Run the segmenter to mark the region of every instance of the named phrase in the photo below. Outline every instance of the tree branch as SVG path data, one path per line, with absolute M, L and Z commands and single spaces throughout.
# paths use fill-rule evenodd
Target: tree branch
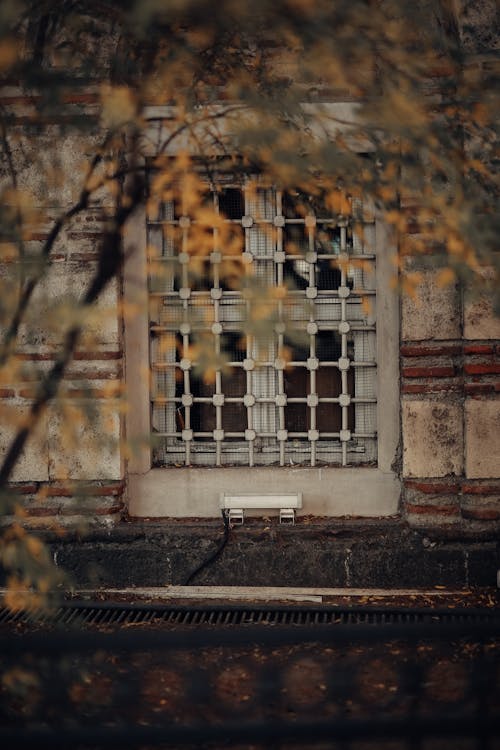
M 137 175 L 130 183 L 128 189 L 115 214 L 112 228 L 103 236 L 99 255 L 98 268 L 78 306 L 82 314 L 94 303 L 110 281 L 119 273 L 123 262 L 122 231 L 125 223 L 143 198 L 144 182 Z M 75 325 L 67 332 L 61 351 L 53 366 L 40 383 L 26 423 L 16 434 L 6 454 L 0 470 L 0 489 L 5 486 L 25 446 L 30 434 L 36 426 L 48 403 L 56 394 L 67 367 L 72 357 L 82 333 L 82 325 Z
M 4 334 L 0 351 L 0 367 L 4 365 L 8 358 L 12 344 L 17 337 L 20 326 L 33 293 L 43 276 L 49 260 L 51 251 L 55 242 L 64 226 L 76 215 L 87 208 L 92 191 L 88 189 L 88 182 L 95 169 L 102 159 L 102 150 L 100 149 L 94 156 L 90 165 L 84 188 L 81 192 L 78 201 L 62 216 L 56 221 L 43 245 L 40 255 L 42 260 L 41 268 L 26 282 L 20 294 L 17 306 L 10 323 Z

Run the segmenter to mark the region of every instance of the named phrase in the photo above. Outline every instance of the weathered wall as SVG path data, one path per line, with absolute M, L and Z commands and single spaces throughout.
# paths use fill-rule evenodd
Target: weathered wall
M 108 524 L 119 518 L 123 509 L 124 471 L 119 445 L 122 429 L 122 415 L 118 400 L 122 387 L 122 327 L 118 307 L 121 282 L 115 280 L 106 290 L 85 320 L 85 331 L 71 364 L 65 375 L 59 395 L 41 419 L 12 475 L 12 488 L 27 522 L 41 527 L 85 525 L 88 521 Z M 47 273 L 36 288 L 20 330 L 14 355 L 2 373 L 0 401 L 2 428 L 0 432 L 0 456 L 4 454 L 21 419 L 27 415 L 36 393 L 37 382 L 53 365 L 65 334 L 74 322 L 81 322 L 73 310 L 96 270 L 98 245 L 106 218 L 106 206 L 96 202 L 70 220 L 61 232 L 50 253 Z M 74 101 L 68 102 L 69 112 L 39 128 L 32 98 L 13 86 L 3 90 L 0 103 L 11 115 L 12 158 L 17 169 L 17 185 L 34 207 L 43 206 L 45 224 L 34 217 L 25 226 L 25 254 L 35 262 L 42 252 L 55 220 L 72 207 L 78 199 L 84 182 L 86 165 L 100 138 L 92 114 L 97 98 L 95 93 L 75 94 Z M 78 137 L 69 134 L 59 120 L 79 115 L 87 117 L 91 130 Z M 13 289 L 18 285 L 21 268 L 14 260 L 8 260 L 8 252 L 1 257 L 0 272 L 11 279 Z M 2 184 L 8 184 L 9 174 L 1 174 Z
M 487 295 L 475 296 L 454 286 L 439 288 L 437 282 L 438 270 L 424 270 L 424 293 L 415 300 L 403 298 L 402 310 L 401 371 L 404 497 L 403 512 L 410 523 L 415 526 L 450 525 L 479 532 L 498 529 L 500 518 L 500 362 L 500 320 L 494 316 Z
M 465 543 L 463 539 L 439 539 L 408 528 L 404 523 L 395 519 L 383 522 L 363 519 L 356 521 L 335 521 L 285 526 L 252 522 L 232 531 L 223 552 L 216 561 L 202 569 L 192 582 L 197 585 L 341 587 L 366 588 L 413 588 L 494 586 L 500 562 L 500 546 L 494 539 Z M 120 525 L 111 536 L 95 530 L 84 542 L 70 534 L 49 543 L 58 565 L 72 572 L 76 584 L 84 588 L 115 587 L 160 587 L 168 585 L 184 585 L 192 573 L 217 550 L 222 541 L 223 527 L 219 521 L 193 523 L 136 523 Z
M 476 296 L 459 284 L 441 287 L 438 282 L 440 258 L 431 253 L 407 260 L 406 270 L 421 272 L 422 280 L 417 300 L 404 295 L 401 302 L 401 409 L 403 494 L 399 522 L 373 534 L 369 522 L 338 532 L 344 522 L 325 524 L 323 531 L 299 524 L 293 529 L 275 532 L 242 530 L 216 567 L 198 582 L 227 583 L 272 583 L 314 585 L 442 585 L 493 584 L 498 562 L 497 536 L 500 528 L 500 320 L 494 316 L 487 294 Z M 213 526 L 200 525 L 199 530 L 125 525 L 125 458 L 120 445 L 124 426 L 118 397 L 123 380 L 122 323 L 119 308 L 120 284 L 108 289 L 64 379 L 62 395 L 41 421 L 14 473 L 12 487 L 29 525 L 46 528 L 103 526 L 114 530 L 110 535 L 95 532 L 86 545 L 70 534 L 66 541 L 52 542 L 59 563 L 73 569 L 79 581 L 89 581 L 94 568 L 98 584 L 147 584 L 178 583 L 212 547 Z M 53 249 L 49 275 L 38 294 L 32 324 L 22 332 L 18 359 L 24 372 L 0 383 L 1 408 L 22 417 L 31 404 L 36 371 L 44 371 L 53 363 L 66 321 L 65 297 L 79 296 L 95 268 L 96 249 L 105 216 L 101 206 L 94 205 L 70 222 Z M 82 175 L 81 164 L 96 143 L 97 129 L 77 141 L 63 132 L 56 116 L 44 132 L 30 131 L 30 150 L 23 139 L 33 123 L 32 99 L 16 88 L 4 89 L 0 103 L 12 113 L 19 137 L 17 154 L 24 163 L 19 183 L 43 199 L 49 220 L 68 208 L 77 197 Z M 97 93 L 87 90 L 66 103 L 70 109 L 92 117 L 97 105 Z M 60 169 L 65 178 L 50 196 L 40 194 L 40 174 L 48 168 Z M 493 63 L 469 41 L 472 67 L 480 73 Z M 27 238 L 27 249 L 39 253 L 50 227 Z M 37 327 L 37 317 L 49 308 L 53 311 L 51 331 Z M 4 419 L 0 439 L 0 456 L 5 450 L 11 434 Z M 71 429 L 61 433 L 61 409 L 69 413 Z M 1 273 L 12 272 L 12 264 L 3 263 Z M 84 417 L 98 411 L 98 421 Z
M 420 256 L 406 259 L 405 272 L 421 274 L 422 283 L 416 299 L 402 297 L 401 380 L 403 456 L 402 474 L 404 482 L 402 516 L 415 528 L 453 529 L 454 534 L 497 535 L 500 527 L 500 319 L 494 314 L 491 295 L 487 290 L 492 274 L 486 266 L 481 271 L 485 282 L 482 293 L 466 281 L 443 286 L 440 271 L 446 261 L 429 242 L 428 247 Z M 461 32 L 466 57 L 464 77 L 481 90 L 481 81 L 498 73 L 498 6 L 489 0 L 464 3 Z M 408 196 L 407 209 L 411 213 L 412 201 L 418 201 L 418 196 Z M 466 151 L 474 146 L 465 141 Z M 425 235 L 419 237 L 425 247 Z

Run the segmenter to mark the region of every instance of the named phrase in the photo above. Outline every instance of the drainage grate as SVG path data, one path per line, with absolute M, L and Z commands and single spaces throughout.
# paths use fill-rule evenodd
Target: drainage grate
M 26 611 L 13 612 L 5 608 L 0 608 L 0 626 L 10 627 L 17 624 L 44 626 L 56 625 L 65 627 L 76 626 L 87 628 L 97 626 L 118 628 L 130 625 L 161 626 L 272 626 L 355 625 L 367 625 L 470 624 L 490 623 L 500 621 L 500 616 L 495 610 L 477 609 L 461 609 L 383 608 L 342 607 L 325 605 L 320 607 L 284 606 L 213 605 L 209 606 L 193 605 L 176 606 L 166 605 L 133 604 L 85 601 L 64 603 L 51 613 L 30 613 Z

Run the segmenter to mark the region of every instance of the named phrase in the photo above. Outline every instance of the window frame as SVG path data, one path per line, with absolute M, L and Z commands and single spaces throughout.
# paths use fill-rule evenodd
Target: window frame
M 211 310 L 217 327 L 212 333 L 214 350 L 226 352 L 222 339 L 236 332 L 239 318 L 232 314 L 242 303 L 241 295 L 224 288 L 219 269 L 223 253 L 205 263 L 214 269 L 213 287 L 199 284 L 196 276 L 189 278 L 189 263 L 175 264 L 175 246 L 162 235 L 166 226 L 182 233 L 184 243 L 188 241 L 189 217 L 175 216 L 173 201 L 147 219 L 148 246 L 157 248 L 161 255 L 152 259 L 152 267 L 160 269 L 160 279 L 150 278 L 152 396 L 152 429 L 160 435 L 156 465 L 220 466 L 313 465 L 368 465 L 373 463 L 375 434 L 373 381 L 376 373 L 375 355 L 369 355 L 377 336 L 373 323 L 361 314 L 362 295 L 373 295 L 372 272 L 352 265 L 358 284 L 349 292 L 347 269 L 333 273 L 331 262 L 343 252 L 372 264 L 374 230 L 373 213 L 356 200 L 352 210 L 365 229 L 364 240 L 353 236 L 349 245 L 347 220 L 340 222 L 325 206 L 310 210 L 307 216 L 292 207 L 287 193 L 260 181 L 258 175 L 236 176 L 224 173 L 220 192 L 207 182 L 207 195 L 218 212 L 226 190 L 237 195 L 238 214 L 225 219 L 240 228 L 251 279 L 265 279 L 271 285 L 296 281 L 296 254 L 287 249 L 289 233 L 299 229 L 302 261 L 306 272 L 299 280 L 305 284 L 292 290 L 287 299 L 292 316 L 290 330 L 303 331 L 302 353 L 278 330 L 266 346 L 263 366 L 255 360 L 255 340 L 247 341 L 245 354 L 230 348 L 233 371 L 241 390 L 231 388 L 227 373 L 218 374 L 211 385 L 201 383 L 189 357 L 192 332 L 185 319 L 200 303 Z M 334 232 L 338 245 L 337 251 L 318 250 L 319 237 L 327 231 Z M 161 348 L 161 336 L 171 337 L 175 334 L 183 355 Z M 226 398 L 232 409 L 236 402 L 242 406 L 240 421 L 223 406 Z M 280 352 L 287 346 L 294 366 L 283 368 Z M 348 404 L 326 404 L 326 399 L 340 395 L 349 398 Z M 286 393 L 293 380 L 298 386 L 305 374 L 306 380 L 296 393 Z M 270 237 L 266 231 L 271 223 L 276 229 L 276 237 Z M 234 212 L 234 206 L 221 209 L 223 217 Z M 256 403 L 243 405 L 245 394 Z M 274 311 L 281 318 L 283 310 L 279 303 Z M 164 276 L 164 268 L 172 270 L 168 282 Z M 313 394 L 320 402 L 305 404 Z M 184 321 L 180 334 L 177 322 L 180 315 Z M 187 413 L 186 431 L 182 415 L 184 407 Z M 306 334 L 306 319 L 314 329 Z M 288 396 L 293 403 L 277 403 Z M 333 335 L 339 350 L 333 353 Z M 289 421 L 295 408 L 295 425 Z M 164 313 L 167 301 L 172 314 Z M 298 406 L 294 399 L 298 397 L 305 401 Z
M 178 518 L 219 516 L 219 496 L 246 487 L 262 494 L 303 492 L 303 506 L 297 515 L 374 517 L 396 515 L 399 507 L 400 483 L 396 469 L 400 430 L 399 409 L 399 298 L 393 284 L 395 247 L 379 214 L 375 213 L 376 290 L 377 414 L 377 467 L 322 466 L 318 467 L 172 467 L 152 468 L 151 450 L 147 440 L 150 433 L 149 344 L 146 219 L 145 209 L 136 212 L 127 225 L 124 240 L 125 265 L 124 274 L 124 297 L 131 311 L 126 317 L 124 331 L 125 379 L 129 402 L 126 417 L 126 437 L 133 449 L 127 465 L 129 514 L 133 517 Z

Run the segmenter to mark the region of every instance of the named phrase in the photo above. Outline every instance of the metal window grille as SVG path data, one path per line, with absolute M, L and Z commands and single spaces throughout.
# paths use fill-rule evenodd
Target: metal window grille
M 350 201 L 350 209 L 342 215 L 326 208 L 323 201 L 246 181 L 238 184 L 229 182 L 222 188 L 207 188 L 206 199 L 241 242 L 240 256 L 220 245 L 218 227 L 210 227 L 212 248 L 198 252 L 189 238 L 196 224 L 173 199 L 163 204 L 159 213 L 148 217 L 148 247 L 155 249 L 150 260 L 151 397 L 152 429 L 155 439 L 155 465 L 196 466 L 370 464 L 376 462 L 376 382 L 374 297 L 375 293 L 375 224 L 359 200 Z M 287 293 L 275 303 L 275 315 L 265 337 L 252 335 L 245 327 L 245 316 L 250 314 L 248 297 L 225 282 L 224 264 L 239 261 L 255 287 L 285 286 Z M 202 355 L 195 345 L 200 336 L 213 354 L 213 378 L 204 377 Z

